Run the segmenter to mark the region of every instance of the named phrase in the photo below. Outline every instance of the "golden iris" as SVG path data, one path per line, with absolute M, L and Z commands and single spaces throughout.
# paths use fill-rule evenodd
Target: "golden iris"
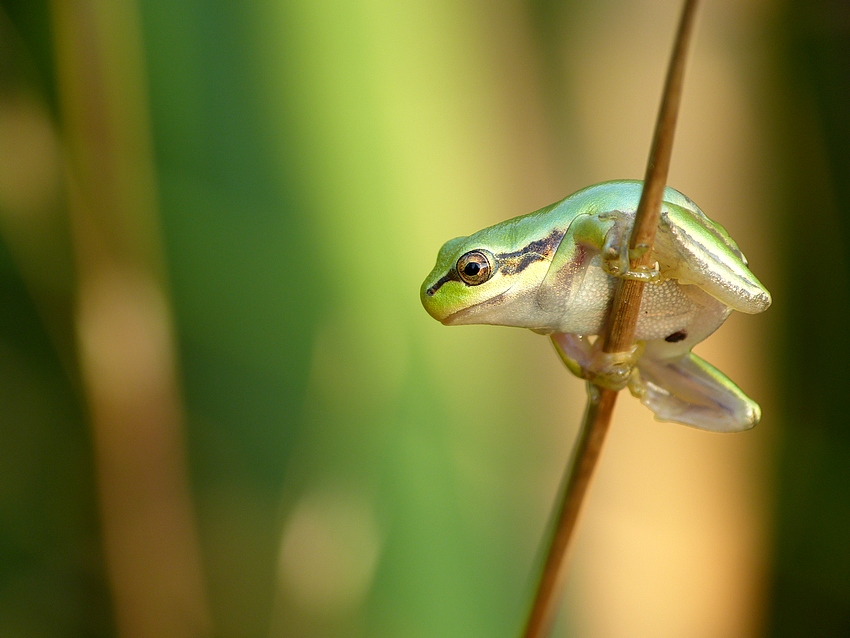
M 456 266 L 460 278 L 467 284 L 471 286 L 475 286 L 483 283 L 489 279 L 492 274 L 493 269 L 490 260 L 486 254 L 478 249 L 464 254 L 459 259 Z

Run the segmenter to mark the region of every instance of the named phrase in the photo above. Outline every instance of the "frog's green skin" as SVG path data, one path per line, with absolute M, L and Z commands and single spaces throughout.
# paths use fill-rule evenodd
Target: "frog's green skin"
M 734 309 L 751 314 L 764 311 L 771 303 L 770 295 L 748 268 L 744 256 L 722 227 L 708 219 L 690 199 L 672 188 L 666 189 L 652 258 L 659 264 L 655 282 L 645 286 L 635 337 L 642 346 L 629 356 L 605 357 L 585 337 L 601 334 L 618 276 L 646 278 L 645 273 L 629 273 L 626 244 L 642 189 L 642 181 L 611 181 L 588 187 L 549 207 L 446 242 L 439 253 L 436 265 L 421 287 L 421 300 L 428 313 L 446 325 L 489 324 L 524 327 L 550 336 L 569 369 L 577 375 L 617 389 L 625 385 L 662 420 L 674 421 L 713 431 L 737 431 L 751 428 L 760 419 L 760 409 L 731 380 L 692 353 L 691 348 L 715 331 Z M 459 259 L 464 269 L 470 258 L 485 269 L 478 272 L 479 281 L 458 270 Z M 636 360 L 637 370 L 628 375 Z

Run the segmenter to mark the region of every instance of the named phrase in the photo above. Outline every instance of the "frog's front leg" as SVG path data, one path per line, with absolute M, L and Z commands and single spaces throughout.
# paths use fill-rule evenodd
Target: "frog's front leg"
M 612 222 L 605 235 L 601 253 L 601 265 L 603 270 L 616 277 L 649 283 L 661 281 L 661 275 L 657 264 L 653 267 L 642 266 L 635 269 L 631 268 L 630 261 L 641 256 L 640 254 L 631 254 L 629 247 L 629 240 L 634 218 L 619 211 L 613 211 L 599 214 L 600 221 Z
M 630 376 L 642 353 L 642 344 L 635 344 L 629 352 L 615 353 L 607 353 L 603 351 L 598 338 L 592 344 L 586 336 L 567 333 L 552 333 L 550 337 L 560 357 L 568 369 L 575 375 L 597 385 L 615 390 L 624 389 L 629 382 Z
M 581 287 L 590 257 L 600 254 L 602 269 L 618 278 L 633 279 L 648 282 L 661 281 L 661 276 L 657 268 L 642 270 L 630 270 L 630 257 L 628 247 L 628 239 L 633 221 L 633 215 L 614 210 L 601 213 L 583 213 L 575 217 L 569 225 L 552 260 L 547 273 L 539 287 L 536 299 L 539 309 L 552 314 L 563 314 L 570 308 Z
M 693 353 L 689 353 L 678 359 L 658 359 L 649 354 L 643 357 L 629 380 L 629 390 L 662 421 L 671 421 L 715 432 L 736 432 L 750 429 L 759 422 L 761 415 L 760 407 L 748 397 L 724 374 Z

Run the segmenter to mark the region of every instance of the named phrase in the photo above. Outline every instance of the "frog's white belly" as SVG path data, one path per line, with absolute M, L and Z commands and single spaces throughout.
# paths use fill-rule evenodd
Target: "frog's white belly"
M 709 334 L 722 324 L 728 314 L 724 305 L 694 285 L 680 285 L 677 280 L 669 279 L 656 284 L 647 284 L 644 288 L 635 338 L 644 341 L 662 339 L 683 331 L 687 333 L 692 325 L 699 324 L 701 333 Z M 585 271 L 583 280 L 575 297 L 571 301 L 557 328 L 559 332 L 589 335 L 598 335 L 604 328 L 604 323 L 617 283 L 617 279 L 601 269 L 598 257 L 592 260 Z

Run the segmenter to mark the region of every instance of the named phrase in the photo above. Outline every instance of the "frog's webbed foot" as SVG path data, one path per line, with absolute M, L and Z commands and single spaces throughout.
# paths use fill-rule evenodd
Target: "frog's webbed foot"
M 643 350 L 642 344 L 635 344 L 630 351 L 621 353 L 606 353 L 601 350 L 599 338 L 592 344 L 585 336 L 566 333 L 555 333 L 550 336 L 560 357 L 567 367 L 574 375 L 597 385 L 615 390 L 619 390 L 625 388 Z
M 599 215 L 600 219 L 614 221 L 606 233 L 601 251 L 601 266 L 607 273 L 620 278 L 652 283 L 660 282 L 662 278 L 657 262 L 652 268 L 643 266 L 636 269 L 630 268 L 630 259 L 639 257 L 641 255 L 631 255 L 628 246 L 630 233 L 633 220 L 619 211 L 611 211 Z
M 735 432 L 750 429 L 761 419 L 761 408 L 748 397 L 725 375 L 702 359 L 691 353 L 680 359 L 671 361 L 656 360 L 646 356 L 639 361 L 637 370 L 630 376 L 629 390 L 662 421 L 671 421 L 715 432 Z

